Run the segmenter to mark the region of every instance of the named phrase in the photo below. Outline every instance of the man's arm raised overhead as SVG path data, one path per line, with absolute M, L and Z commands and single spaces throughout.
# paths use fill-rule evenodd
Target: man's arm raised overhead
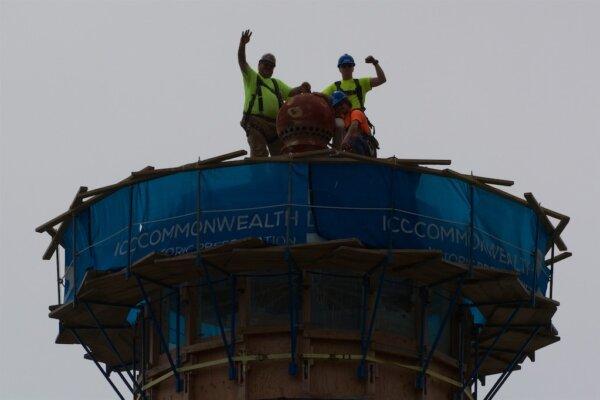
M 377 76 L 373 78 L 370 78 L 371 87 L 376 87 L 381 85 L 386 82 L 386 79 L 385 74 L 380 65 L 379 66 L 379 61 L 377 60 L 372 56 L 368 56 L 365 60 L 366 63 L 370 63 L 374 65 Z
M 245 49 L 246 45 L 250 40 L 252 33 L 250 30 L 245 30 L 242 34 L 240 40 L 238 51 L 238 62 L 242 73 L 245 73 L 250 67 L 248 63 L 247 64 Z

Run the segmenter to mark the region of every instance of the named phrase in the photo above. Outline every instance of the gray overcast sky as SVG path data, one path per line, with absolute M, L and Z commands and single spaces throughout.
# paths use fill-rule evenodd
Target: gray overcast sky
M 514 373 L 499 397 L 505 399 L 598 399 L 599 328 L 597 287 L 600 276 L 596 258 L 600 221 L 598 210 L 600 167 L 598 156 L 600 148 L 600 2 L 510 1 L 456 2 L 309 2 L 211 3 L 156 1 L 0 1 L 1 64 L 0 321 L 0 399 L 108 399 L 114 395 L 92 363 L 83 360 L 81 347 L 53 345 L 58 324 L 47 318 L 47 306 L 56 302 L 54 263 L 40 260 L 49 237 L 33 233 L 36 225 L 65 210 L 79 185 L 94 187 L 109 184 L 146 165 L 173 166 L 247 147 L 240 125 L 243 91 L 235 54 L 240 32 L 248 27 L 255 31 L 247 53 L 252 66 L 260 55 L 269 50 L 278 56 L 277 76 L 292 85 L 308 79 L 316 90 L 337 79 L 336 58 L 345 51 L 355 55 L 358 75 L 374 75 L 372 67 L 361 62 L 370 53 L 380 60 L 389 82 L 368 94 L 368 108 L 383 147 L 381 155 L 414 158 L 450 158 L 458 171 L 516 180 L 514 194 L 532 191 L 543 204 L 573 218 L 563 237 L 576 256 L 557 265 L 556 296 L 562 304 L 554 320 L 563 341 L 537 353 L 537 361 Z

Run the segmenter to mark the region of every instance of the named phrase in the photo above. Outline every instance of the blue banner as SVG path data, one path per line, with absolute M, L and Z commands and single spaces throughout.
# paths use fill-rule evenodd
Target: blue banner
M 545 292 L 548 278 L 543 262 L 547 249 L 548 238 L 535 213 L 523 204 L 458 179 L 370 164 L 286 163 L 265 162 L 238 166 L 223 166 L 195 171 L 182 172 L 134 184 L 115 191 L 76 216 L 75 230 L 70 222 L 62 239 L 67 261 L 65 299 L 72 299 L 75 282 L 79 285 L 88 269 L 107 270 L 120 269 L 153 252 L 176 255 L 221 245 L 230 241 L 250 237 L 258 237 L 268 244 L 279 245 L 356 237 L 370 248 L 439 249 L 449 261 L 518 271 L 526 285 Z

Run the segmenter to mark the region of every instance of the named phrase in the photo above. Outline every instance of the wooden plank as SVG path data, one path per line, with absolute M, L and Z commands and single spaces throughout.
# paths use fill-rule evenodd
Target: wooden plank
M 288 156 L 293 159 L 297 159 L 312 158 L 318 156 L 330 156 L 334 155 L 338 152 L 337 151 L 332 149 L 327 149 L 323 150 L 320 150 L 303 152 L 299 153 L 292 153 Z
M 216 164 L 235 158 L 246 155 L 247 154 L 246 150 L 238 150 L 233 152 L 232 152 L 191 163 L 185 164 L 180 166 L 158 169 L 137 174 L 143 180 L 164 176 L 180 172 L 184 172 L 188 171 L 197 170 L 203 167 Z
M 155 171 L 155 167 L 150 165 L 149 165 L 138 171 L 133 171 L 131 174 L 132 177 L 144 176 L 145 175 L 153 173 Z
M 465 180 L 480 187 L 483 183 L 486 188 L 488 184 L 500 185 L 505 186 L 510 186 L 514 185 L 514 181 L 510 180 L 478 176 L 474 175 L 469 175 L 460 173 L 451 169 L 444 169 L 443 171 L 449 175 L 458 178 Z
M 501 336 L 496 345 L 499 348 L 511 349 L 518 350 L 522 344 L 526 341 L 529 336 L 531 329 L 510 329 Z M 541 331 L 532 340 L 525 350 L 528 354 L 559 341 L 561 338 L 555 335 L 550 335 Z M 489 337 L 481 339 L 480 344 L 481 347 L 490 346 L 496 336 L 491 334 Z
M 126 186 L 134 181 L 134 178 L 139 175 L 149 171 L 155 171 L 153 166 L 147 166 L 140 170 L 132 172 L 131 175 L 121 180 L 114 184 L 109 185 L 91 190 L 79 196 L 83 199 L 94 196 L 102 195 L 106 194 L 111 193 L 122 187 Z
M 185 164 L 181 166 L 168 168 L 156 169 L 152 166 L 147 166 L 139 171 L 133 172 L 129 178 L 112 185 L 110 185 L 92 190 L 91 194 L 87 194 L 83 197 L 87 197 L 94 195 L 101 194 L 108 191 L 113 191 L 125 186 L 147 180 L 148 178 L 159 177 L 174 173 L 197 169 L 199 166 L 216 164 L 226 160 L 239 157 L 247 154 L 246 150 L 238 150 L 236 151 L 213 157 L 198 162 Z
M 566 217 L 561 219 L 558 225 L 556 226 L 555 231 L 557 235 L 560 235 L 569 223 L 570 219 L 569 217 Z
M 401 278 L 413 280 L 422 284 L 429 285 L 433 283 L 442 281 L 458 275 L 465 271 L 465 269 L 456 265 L 445 263 L 440 255 L 431 255 L 411 264 L 398 267 L 392 267 L 390 271 L 393 274 Z
M 142 177 L 138 180 L 135 180 L 133 175 L 117 183 L 89 191 L 91 193 L 84 197 L 95 195 L 96 196 L 80 205 L 57 216 L 36 228 L 36 231 L 40 233 L 53 226 L 65 220 L 74 213 L 78 212 L 103 198 L 107 195 L 118 189 L 137 182 L 147 180 L 153 177 L 163 176 L 172 173 L 190 170 L 201 169 L 200 167 L 210 167 L 224 158 L 226 159 L 240 156 L 245 150 L 238 151 L 215 157 L 196 163 L 185 165 L 183 170 L 181 167 L 159 170 L 154 170 L 154 175 L 147 177 Z M 141 172 L 148 168 L 154 167 L 145 167 Z
M 444 169 L 443 172 L 445 176 L 457 178 L 472 184 L 475 185 L 482 186 L 480 185 L 487 186 L 476 180 L 475 180 L 473 176 L 460 173 L 451 169 Z
M 238 150 L 221 155 L 202 160 L 197 163 L 200 165 L 205 165 L 218 163 L 235 158 L 247 155 L 247 151 L 242 149 Z
M 292 153 L 284 154 L 276 156 L 269 157 L 268 159 L 272 161 L 275 160 L 285 161 L 301 159 L 306 158 L 311 158 L 321 156 L 332 156 L 337 154 L 337 151 L 333 149 L 326 149 L 322 150 L 318 150 L 296 153 Z M 254 157 L 249 157 L 245 159 L 252 160 L 256 159 L 261 160 L 265 157 L 252 158 Z
M 345 151 L 338 151 L 336 155 L 340 157 L 348 158 L 373 164 L 379 165 L 390 166 L 394 166 L 398 165 L 393 161 L 390 161 L 386 159 L 372 158 L 373 157 L 364 156 L 349 152 Z
M 449 159 L 401 159 L 393 157 L 394 162 L 399 165 L 451 165 L 452 161 Z
M 81 204 L 81 199 L 80 201 L 79 197 L 82 193 L 86 193 L 88 191 L 88 187 L 82 186 L 80 186 L 74 198 L 70 204 L 69 209 L 71 209 L 75 207 L 80 204 Z M 40 226 L 36 228 L 36 232 L 41 233 L 47 230 L 50 230 L 54 224 L 51 226 Z
M 76 305 L 72 303 L 67 303 L 62 307 L 53 311 L 49 315 L 50 318 L 60 320 L 65 327 L 88 327 L 92 328 L 96 327 L 95 322 L 86 309 L 83 304 L 77 303 Z M 129 312 L 129 308 L 108 306 L 102 305 L 93 305 L 93 310 L 98 319 L 103 326 L 120 326 L 124 325 L 127 316 Z
M 554 264 L 558 262 L 568 258 L 572 256 L 572 253 L 570 252 L 564 252 L 554 257 L 544 261 L 544 265 L 550 265 L 554 263 Z
M 547 215 L 560 220 L 567 220 L 567 223 L 570 218 L 566 215 L 550 209 L 543 207 L 541 207 L 542 209 Z
M 559 235 L 557 234 L 555 229 L 548 218 L 547 214 L 542 209 L 532 193 L 528 192 L 524 194 L 524 196 L 530 206 L 537 214 L 549 235 L 551 235 L 558 248 L 562 251 L 566 251 L 567 247 Z
M 516 277 L 493 278 L 489 280 L 475 279 L 467 281 L 463 285 L 463 292 L 465 296 L 475 303 L 499 303 L 517 301 L 527 301 L 530 297 L 528 291 L 523 288 Z M 508 285 L 515 287 L 509 291 L 499 289 L 501 282 L 504 287 Z
M 53 227 L 49 228 L 45 231 L 52 237 L 53 237 L 57 234 L 57 230 Z
M 529 205 L 537 214 L 539 216 L 544 227 L 549 234 L 553 234 L 555 230 L 554 226 L 552 224 L 545 213 L 544 213 L 534 195 L 530 192 L 525 192 L 524 196 L 527 201 Z
M 356 160 L 385 165 L 392 166 L 407 166 L 430 165 L 450 165 L 452 160 L 446 159 L 399 159 L 394 157 L 388 158 L 374 158 L 353 153 L 345 151 L 338 151 L 336 155 L 342 157 L 348 158 Z
M 51 259 L 53 254 L 56 250 L 64 233 L 68 224 L 64 221 L 60 226 L 55 235 L 53 235 L 52 239 L 49 245 L 43 255 L 42 259 L 47 260 Z M 87 187 L 81 186 L 78 190 L 73 200 L 70 205 L 69 209 L 72 209 L 81 203 L 79 196 L 81 193 L 85 193 L 88 189 Z M 38 231 L 39 228 L 35 230 Z
M 550 308 L 540 308 L 522 307 L 516 313 L 511 322 L 511 326 L 515 325 L 530 326 L 534 327 L 539 325 L 548 326 L 551 322 L 551 320 L 557 309 L 556 307 Z M 505 307 L 497 307 L 492 315 L 486 320 L 486 327 L 495 327 L 492 329 L 500 328 L 507 321 L 514 309 L 514 308 L 503 306 Z M 482 336 L 486 336 L 483 332 Z
M 513 186 L 515 181 L 502 179 L 485 177 L 473 175 L 472 177 L 476 180 L 486 184 L 500 185 L 503 186 Z
M 422 164 L 428 161 L 450 161 L 448 160 L 417 160 L 405 159 L 403 163 L 396 163 L 382 159 L 374 159 L 345 152 L 335 153 L 336 158 L 330 157 L 318 157 L 320 156 L 307 157 L 309 162 L 314 163 L 350 163 L 364 161 L 381 165 L 392 165 L 403 170 L 412 171 L 441 176 L 449 176 L 448 172 L 438 170 L 420 166 L 416 164 L 411 164 L 412 161 L 418 162 Z M 81 210 L 102 199 L 106 194 L 119 187 L 119 183 L 92 190 L 88 196 L 98 194 L 98 196 L 94 197 L 73 210 L 69 210 L 39 226 L 35 231 L 42 232 L 68 218 L 72 213 L 81 211 Z M 516 202 L 523 204 L 528 204 L 525 200 L 506 192 L 485 184 L 474 179 L 469 178 L 463 174 L 455 173 L 454 177 L 464 180 L 484 189 Z M 290 162 L 290 159 L 278 159 L 270 157 L 262 159 L 251 159 L 222 162 L 226 166 L 249 165 L 258 163 L 273 162 Z M 206 168 L 211 168 L 213 164 L 204 165 L 200 166 L 198 162 L 174 168 L 162 170 L 166 175 L 170 170 L 172 173 L 181 171 Z M 568 219 L 568 217 L 555 211 L 542 207 L 543 212 L 550 216 L 560 219 Z M 203 161 L 201 163 L 210 161 L 226 155 Z M 227 153 L 230 155 L 237 152 Z M 125 179 L 130 180 L 132 176 Z
M 497 188 L 490 186 L 478 181 L 475 179 L 471 179 L 470 175 L 465 175 L 449 169 L 446 169 L 436 174 L 435 170 L 428 171 L 428 173 L 441 175 L 444 176 L 448 176 L 449 175 L 473 184 L 478 187 L 508 199 L 524 205 L 530 205 L 527 201 Z M 568 218 L 568 217 L 562 214 L 544 207 L 540 206 L 541 210 L 547 215 L 552 216 L 559 219 Z
M 84 329 L 76 331 L 89 347 L 95 359 L 100 362 L 105 363 L 109 366 L 114 367 L 119 366 L 120 362 L 118 358 L 113 352 L 102 335 L 99 330 L 91 330 Z M 121 357 L 125 363 L 131 363 L 133 356 L 132 348 L 133 342 L 133 332 L 131 329 L 127 331 L 123 330 L 108 330 L 106 331 L 115 346 Z M 78 341 L 70 331 L 64 331 L 59 334 L 55 342 L 58 344 L 78 344 Z
M 344 268 L 345 266 L 360 265 L 361 269 L 367 270 L 374 267 L 386 258 L 387 254 L 387 250 L 371 249 L 342 246 L 332 250 L 331 253 L 320 259 L 321 263 Z M 310 260 L 306 260 L 305 264 L 310 264 Z

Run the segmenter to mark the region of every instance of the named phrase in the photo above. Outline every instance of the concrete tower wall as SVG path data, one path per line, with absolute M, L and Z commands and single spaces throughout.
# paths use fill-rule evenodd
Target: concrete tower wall
M 421 399 L 424 394 L 429 399 L 450 399 L 459 391 L 457 362 L 458 338 L 456 315 L 450 318 L 428 370 L 426 392 L 415 387 L 420 363 L 418 333 L 421 325 L 420 298 L 410 287 L 384 286 L 374 330 L 365 362 L 366 376 L 361 380 L 356 372 L 361 364 L 361 314 L 359 309 L 363 287 L 360 276 L 355 284 L 336 278 L 305 274 L 298 297 L 299 301 L 300 321 L 297 332 L 297 373 L 293 377 L 289 372 L 291 338 L 288 315 L 276 312 L 288 308 L 286 276 L 270 278 L 269 284 L 257 284 L 256 278 L 241 278 L 237 279 L 236 336 L 234 359 L 235 379 L 229 380 L 230 371 L 226 351 L 221 337 L 211 324 L 215 322 L 213 304 L 209 304 L 208 287 L 187 287 L 181 290 L 181 323 L 185 326 L 181 346 L 182 391 L 178 392 L 173 376 L 158 383 L 170 371 L 167 357 L 160 350 L 157 336 L 149 329 L 150 362 L 146 379 L 153 400 L 192 399 L 270 399 L 284 398 L 299 399 Z M 231 310 L 226 282 L 214 286 L 229 342 Z M 163 317 L 163 331 L 168 340 L 173 341 L 173 319 L 167 316 L 173 309 L 171 295 L 152 305 Z M 426 316 L 426 328 L 435 326 L 432 321 L 441 319 L 448 303 L 441 292 L 430 293 L 429 302 L 438 306 Z M 377 286 L 375 281 L 366 296 L 371 312 L 376 300 Z M 430 347 L 437 331 L 426 334 L 425 350 Z M 203 328 L 210 336 L 201 338 Z M 354 324 L 356 329 L 346 329 Z

